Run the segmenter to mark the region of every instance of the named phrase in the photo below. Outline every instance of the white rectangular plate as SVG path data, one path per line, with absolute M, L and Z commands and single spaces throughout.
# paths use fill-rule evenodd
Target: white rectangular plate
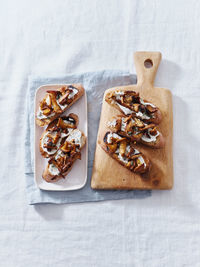
M 44 158 L 40 155 L 39 144 L 40 138 L 42 134 L 46 127 L 39 127 L 35 122 L 35 138 L 34 142 L 35 152 L 35 166 L 34 171 L 35 183 L 40 189 L 54 191 L 61 191 L 76 190 L 82 188 L 86 184 L 87 180 L 87 175 L 88 153 L 88 140 L 85 146 L 81 152 L 81 160 L 76 160 L 73 165 L 72 169 L 65 178 L 53 183 L 48 183 L 42 178 L 42 174 L 49 160 Z M 84 94 L 78 101 L 61 115 L 66 115 L 70 113 L 74 113 L 78 115 L 79 119 L 79 123 L 78 128 L 84 133 L 87 139 L 88 134 L 87 129 L 88 129 L 87 120 L 87 97 L 85 92 Z M 42 100 L 45 95 L 47 90 L 53 90 L 57 89 L 66 84 L 60 84 L 56 85 L 44 85 L 38 88 L 35 95 L 35 114 L 36 114 L 39 106 L 39 102 Z

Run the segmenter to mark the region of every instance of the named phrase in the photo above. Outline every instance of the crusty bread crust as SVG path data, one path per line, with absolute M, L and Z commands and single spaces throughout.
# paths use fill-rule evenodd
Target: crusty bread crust
M 41 155 L 45 158 L 47 158 L 51 157 L 56 153 L 59 148 L 57 149 L 55 153 L 50 155 L 46 152 L 43 149 L 42 144 L 42 140 L 44 136 L 48 131 L 50 128 L 57 124 L 58 120 L 58 118 L 56 119 L 50 123 L 46 129 L 42 134 L 40 138 L 39 147 Z M 66 116 L 62 116 L 61 118 L 66 117 L 71 117 L 75 120 L 76 124 L 75 122 L 75 128 L 77 128 L 79 121 L 79 119 L 77 115 L 73 113 L 70 113 L 70 114 Z
M 38 119 L 37 116 L 37 112 L 35 115 L 35 120 L 37 125 L 41 127 L 45 127 L 44 126 L 49 124 L 50 123 L 55 119 L 58 117 L 68 109 L 83 95 L 85 90 L 84 89 L 82 85 L 80 84 L 69 84 L 71 85 L 77 89 L 78 91 L 78 92 L 75 96 L 73 101 L 59 113 L 56 114 L 50 118 L 44 119 Z M 67 86 L 69 86 L 68 84 Z
M 160 123 L 162 119 L 162 115 L 160 110 L 158 108 L 158 110 L 154 112 L 154 118 L 146 119 L 148 120 L 143 119 L 144 122 L 151 122 L 157 124 L 159 124 Z M 125 115 L 126 115 L 121 109 L 110 97 L 113 93 L 113 91 L 108 91 L 110 92 L 106 93 L 105 97 L 105 101 L 118 110 Z M 137 117 L 134 113 L 132 114 L 136 116 L 134 117 Z M 147 102 L 145 99 L 144 102 Z M 125 90 L 124 91 L 125 93 Z
M 42 140 L 47 131 L 46 129 L 42 134 L 40 138 L 39 147 L 41 155 L 45 158 L 48 158 L 50 155 L 46 152 L 43 150 L 42 145 Z M 53 154 L 52 155 L 53 157 Z
M 56 176 L 51 174 L 49 171 L 49 162 L 45 169 L 42 176 L 45 181 L 50 182 L 55 182 L 63 178 L 63 176 L 65 177 L 67 176 L 67 175 L 71 170 L 75 161 L 76 161 L 76 157 L 72 163 L 71 167 L 66 171 L 68 172 L 63 173 L 63 175 L 62 177 L 61 175 L 56 175 Z M 86 138 L 83 132 L 82 133 L 82 147 L 81 145 L 80 150 L 85 146 L 86 142 Z M 53 181 L 52 179 L 53 177 Z
M 42 176 L 44 180 L 50 183 L 50 182 L 54 182 L 53 183 L 58 181 L 59 180 L 63 178 L 64 179 L 71 170 L 73 166 L 73 162 L 74 163 L 73 161 L 72 165 L 68 170 L 68 171 L 63 174 L 64 178 L 60 175 L 56 176 L 53 176 L 49 171 L 49 162 L 45 169 Z
M 35 120 L 37 125 L 41 127 L 44 127 L 45 125 L 50 123 L 51 121 L 47 119 L 45 121 L 43 120 L 38 119 L 35 115 Z M 55 116 L 55 118 L 56 118 L 56 117 Z
M 146 142 L 141 139 L 139 142 L 143 144 L 156 149 L 163 148 L 165 144 L 165 140 L 162 134 L 163 133 L 158 132 L 160 133 L 158 137 L 157 135 L 156 142 Z

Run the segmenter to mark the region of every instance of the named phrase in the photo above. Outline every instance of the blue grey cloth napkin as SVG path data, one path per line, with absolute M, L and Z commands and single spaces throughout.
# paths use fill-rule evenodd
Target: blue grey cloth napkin
M 147 190 L 112 190 L 104 191 L 91 189 L 90 184 L 93 162 L 96 140 L 103 96 L 105 90 L 114 86 L 127 85 L 136 83 L 136 76 L 123 71 L 113 71 L 109 70 L 107 71 L 91 72 L 79 74 L 74 74 L 59 76 L 55 78 L 39 77 L 30 76 L 26 101 L 27 100 L 25 139 L 25 167 L 26 187 L 28 202 L 29 204 L 50 203 L 60 204 L 63 203 L 69 203 L 93 201 L 98 201 L 131 198 L 142 198 L 151 196 L 151 191 Z M 58 84 L 60 83 L 82 83 L 87 93 L 88 103 L 88 138 L 89 142 L 88 149 L 89 149 L 88 154 L 89 158 L 88 165 L 88 178 L 87 183 L 84 188 L 74 191 L 59 192 L 55 191 L 43 191 L 36 187 L 34 180 L 34 104 L 34 98 L 36 89 L 40 86 L 46 84 Z

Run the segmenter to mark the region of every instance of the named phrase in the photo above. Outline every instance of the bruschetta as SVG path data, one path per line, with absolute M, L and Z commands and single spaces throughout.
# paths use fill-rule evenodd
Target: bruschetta
M 73 84 L 71 85 L 67 85 L 60 88 L 56 90 L 49 90 L 47 91 L 45 96 L 39 105 L 39 108 L 36 115 L 36 121 L 37 125 L 42 127 L 49 124 L 51 122 L 65 111 L 77 101 L 84 93 L 84 89 L 82 85 L 80 84 Z
M 61 179 L 66 177 L 66 176 L 70 171 L 71 170 L 76 159 L 81 159 L 81 150 L 85 145 L 86 141 L 86 137 L 85 136 L 80 130 L 74 128 L 66 138 L 65 140 L 59 149 L 53 157 L 51 157 L 42 175 L 44 179 L 48 182 L 55 182 Z
M 41 155 L 46 158 L 52 157 L 58 150 L 60 147 L 63 141 L 73 130 L 73 129 L 77 128 L 79 120 L 78 121 L 78 116 L 75 114 L 71 113 L 67 116 L 63 116 L 56 119 L 49 124 L 47 128 L 43 133 L 40 139 L 39 146 Z
M 114 90 L 116 91 L 111 91 L 106 94 L 105 97 L 105 101 L 111 105 L 116 108 L 125 115 L 129 115 L 131 114 L 135 117 L 140 119 L 148 123 L 153 122 L 151 123 L 159 124 L 162 118 L 161 112 L 160 112 L 159 108 L 152 104 L 141 98 L 140 98 L 139 94 L 134 91 L 122 90 Z
M 135 117 L 132 114 L 128 116 L 119 116 L 114 118 L 110 121 L 107 124 L 108 128 L 112 131 L 119 134 L 121 136 L 127 137 L 129 139 L 133 142 L 137 142 L 149 146 L 153 148 L 161 148 L 163 147 L 165 142 L 164 138 L 157 128 L 157 126 L 156 125 L 152 123 L 148 124 L 139 119 Z
M 104 150 L 107 153 L 120 164 L 132 172 L 136 173 L 141 174 L 148 172 L 150 168 L 150 163 L 149 159 L 135 148 L 133 143 L 125 137 L 120 136 L 117 134 L 113 132 L 106 132 L 102 143 L 100 143 L 101 146 Z

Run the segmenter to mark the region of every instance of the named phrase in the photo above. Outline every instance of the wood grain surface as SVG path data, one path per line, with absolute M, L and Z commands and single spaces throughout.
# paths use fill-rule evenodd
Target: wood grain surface
M 172 94 L 168 89 L 162 88 L 154 87 L 154 80 L 161 58 L 161 52 L 136 52 L 134 55 L 134 59 L 138 80 L 136 85 L 124 86 L 117 87 L 106 90 L 104 96 L 98 134 L 92 175 L 91 186 L 94 189 L 171 189 L 173 185 L 173 121 L 172 98 Z M 156 105 L 161 110 L 162 116 L 162 120 L 158 127 L 158 128 L 162 133 L 165 139 L 165 144 L 164 148 L 158 149 L 154 149 L 138 143 L 135 147 L 149 158 L 152 164 L 150 172 L 143 177 L 143 176 L 133 173 L 121 165 L 107 154 L 100 146 L 103 141 L 104 134 L 109 130 L 107 127 L 107 122 L 112 119 L 112 117 L 121 114 L 118 110 L 109 105 L 105 100 L 105 94 L 112 90 L 117 90 L 115 89 L 126 90 L 132 90 L 140 93 L 140 97 Z M 147 67 L 152 64 L 150 68 Z

